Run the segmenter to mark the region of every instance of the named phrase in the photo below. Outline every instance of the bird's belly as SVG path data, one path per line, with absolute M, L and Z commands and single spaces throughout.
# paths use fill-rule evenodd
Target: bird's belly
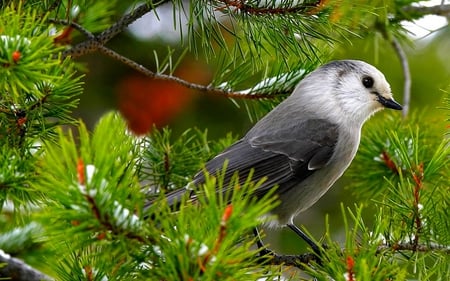
M 276 215 L 278 220 L 269 223 L 269 226 L 282 226 L 292 222 L 293 218 L 303 211 L 309 208 L 314 204 L 328 191 L 338 178 L 340 178 L 343 173 L 346 169 L 347 165 L 332 165 L 327 169 L 317 171 L 305 180 L 282 193 L 279 197 L 281 204 L 272 210 L 271 214 Z
M 292 222 L 293 218 L 303 211 L 309 208 L 321 198 L 342 175 L 351 163 L 357 151 L 359 143 L 359 134 L 355 134 L 351 131 L 347 133 L 341 129 L 341 137 L 335 146 L 340 148 L 337 153 L 336 151 L 326 166 L 316 171 L 304 180 L 297 183 L 294 181 L 291 182 L 292 185 L 285 189 L 279 196 L 280 204 L 272 210 L 271 214 L 276 215 L 278 219 L 268 223 L 269 226 L 283 226 Z

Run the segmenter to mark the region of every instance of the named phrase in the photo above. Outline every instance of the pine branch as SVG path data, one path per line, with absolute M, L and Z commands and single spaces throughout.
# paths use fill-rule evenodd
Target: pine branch
M 148 5 L 144 4 L 138 7 L 132 12 L 123 17 L 109 28 L 102 32 L 97 36 L 78 23 L 72 21 L 59 19 L 51 19 L 50 22 L 69 26 L 69 29 L 75 29 L 86 36 L 87 40 L 82 42 L 68 50 L 62 52 L 62 59 L 67 56 L 78 57 L 96 51 L 98 51 L 108 56 L 125 64 L 148 77 L 159 80 L 171 81 L 190 89 L 205 93 L 231 98 L 240 99 L 272 99 L 289 94 L 293 88 L 292 83 L 282 82 L 290 87 L 277 85 L 273 81 L 271 85 L 264 85 L 266 89 L 253 89 L 242 91 L 238 91 L 229 87 L 229 80 L 224 80 L 227 84 L 222 87 L 223 83 L 218 86 L 213 86 L 214 82 L 209 85 L 200 85 L 187 81 L 175 76 L 152 71 L 136 62 L 106 47 L 105 44 L 116 35 L 123 31 L 125 27 L 149 11 L 168 1 L 162 1 L 154 5 Z M 250 9 L 248 5 L 242 5 L 243 8 L 252 13 L 256 13 L 260 15 L 264 12 L 271 14 L 295 13 L 301 10 L 309 11 L 309 8 L 314 9 L 322 9 L 324 5 L 321 0 L 311 4 L 300 4 L 293 8 L 286 8 L 287 10 L 282 12 L 283 7 L 269 8 L 261 8 L 262 10 L 254 8 Z M 295 30 L 300 33 L 303 28 L 310 30 L 306 34 L 312 38 L 321 37 L 320 34 L 310 27 L 309 24 L 300 25 L 304 27 Z M 291 71 L 292 66 L 288 66 L 286 71 L 282 73 Z M 233 3 L 238 6 L 238 3 L 229 1 L 226 3 Z M 307 42 L 307 46 L 312 43 L 304 38 Z M 281 44 L 272 42 L 277 46 Z M 286 2 L 284 6 L 290 5 Z M 312 45 L 307 48 L 314 48 Z M 276 67 L 277 64 L 271 64 Z
M 76 29 L 86 36 L 89 40 L 84 42 L 90 42 L 91 46 L 96 46 L 92 51 L 98 51 L 132 68 L 145 76 L 153 78 L 157 80 L 171 81 L 190 89 L 205 93 L 231 98 L 254 99 L 271 99 L 290 93 L 287 91 L 283 91 L 267 93 L 253 93 L 241 91 L 231 91 L 211 86 L 212 85 L 202 85 L 190 82 L 175 76 L 154 72 L 140 64 L 126 57 L 103 45 L 96 39 L 95 35 L 80 25 L 74 22 L 70 22 L 66 20 L 58 19 L 50 19 L 49 21 L 53 23 L 67 25 Z M 84 53 L 79 56 L 87 54 L 88 53 Z
M 297 255 L 282 255 L 274 253 L 271 255 L 269 260 L 270 264 L 275 265 L 293 266 L 299 269 L 305 269 L 305 265 L 309 264 L 312 262 L 318 262 L 319 258 L 316 254 L 312 253 L 305 253 Z
M 91 40 L 95 40 L 95 35 L 77 23 L 73 21 L 71 21 L 60 19 L 49 19 L 47 20 L 51 23 L 66 25 L 71 27 L 77 30 L 89 39 Z
M 6 254 L 0 251 L 0 262 L 5 262 L 7 266 L 0 268 L 0 276 L 19 278 L 14 280 L 52 280 L 52 279 L 21 261 Z M 301 269 L 305 269 L 305 265 L 312 263 L 320 261 L 316 254 L 310 253 L 305 253 L 297 255 L 282 255 L 273 253 L 269 255 L 268 262 L 272 265 L 277 265 L 292 266 Z M 399 243 L 401 244 L 387 245 L 380 245 L 377 249 L 377 255 L 390 250 L 398 252 L 400 251 L 423 252 L 432 252 L 439 251 L 450 255 L 450 247 L 448 247 L 437 245 L 418 245 L 407 243 Z M 262 263 L 264 264 L 268 261 L 262 260 Z M 345 254 L 345 249 L 341 251 Z
M 32 281 L 49 280 L 53 280 L 53 279 L 39 271 L 31 267 L 24 262 L 7 254 L 0 250 L 0 279 L 13 280 L 25 280 Z
M 310 4 L 301 2 L 301 4 L 289 7 L 277 7 L 262 7 L 246 4 L 244 0 L 222 0 L 227 8 L 232 7 L 236 9 L 236 10 L 245 14 L 258 15 L 256 16 L 275 15 L 280 15 L 295 14 L 304 13 L 309 15 L 312 10 L 317 7 L 322 6 L 324 1 L 320 0 Z
M 272 99 L 282 95 L 289 94 L 286 92 L 274 92 L 269 94 L 267 93 L 248 93 L 241 91 L 231 91 L 213 87 L 210 85 L 203 85 L 192 83 L 175 76 L 160 73 L 156 73 L 152 71 L 140 64 L 126 57 L 121 55 L 114 51 L 104 46 L 100 45 L 98 48 L 99 51 L 108 56 L 121 62 L 137 71 L 146 76 L 159 80 L 171 81 L 181 85 L 187 88 L 195 90 L 200 92 L 226 97 L 231 98 L 254 99 Z
M 376 254 L 381 254 L 386 251 L 403 252 L 407 251 L 416 253 L 420 252 L 424 253 L 437 252 L 441 252 L 447 255 L 450 255 L 450 246 L 417 244 L 413 243 L 400 243 L 391 245 L 384 244 L 377 247 Z M 309 264 L 312 262 L 320 262 L 321 257 L 318 257 L 317 254 L 311 253 L 304 253 L 296 255 L 285 255 L 273 253 L 269 253 L 269 263 L 273 265 L 277 265 L 292 266 L 302 270 L 305 269 L 305 265 Z M 346 253 L 346 249 L 341 249 L 342 254 Z
M 433 244 L 427 245 L 423 244 L 407 243 L 398 243 L 400 244 L 387 245 L 389 244 L 380 245 L 377 249 L 377 253 L 380 253 L 384 251 L 388 251 L 390 250 L 398 252 L 402 251 L 419 252 L 427 253 L 434 252 L 441 252 L 447 255 L 450 255 L 450 246 L 437 245 Z

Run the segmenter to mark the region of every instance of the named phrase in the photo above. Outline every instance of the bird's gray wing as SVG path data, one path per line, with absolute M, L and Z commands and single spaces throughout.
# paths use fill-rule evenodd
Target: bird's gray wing
M 265 176 L 266 180 L 256 191 L 257 195 L 261 195 L 278 183 L 280 192 L 284 191 L 303 180 L 327 164 L 333 153 L 338 137 L 338 126 L 324 119 L 311 119 L 300 123 L 290 125 L 284 128 L 272 128 L 268 131 L 248 135 L 231 146 L 222 153 L 206 163 L 205 167 L 208 172 L 213 175 L 223 170 L 224 162 L 228 162 L 224 177 L 225 186 L 237 171 L 241 183 L 245 182 L 249 174 L 253 169 L 252 180 L 257 181 Z M 194 177 L 193 184 L 204 183 L 204 175 L 202 171 Z

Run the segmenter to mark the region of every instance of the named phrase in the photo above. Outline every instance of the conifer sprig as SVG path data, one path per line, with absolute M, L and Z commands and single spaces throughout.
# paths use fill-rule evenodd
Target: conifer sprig
M 0 159 L 2 168 L 0 172 L 0 201 L 10 200 L 19 206 L 36 200 L 38 193 L 30 187 L 30 182 L 36 178 L 35 167 L 37 158 L 40 154 L 41 141 L 54 139 L 54 127 L 73 123 L 71 113 L 78 103 L 77 97 L 82 93 L 80 77 L 75 71 L 73 62 L 69 60 L 61 61 L 59 54 L 63 49 L 54 44 L 51 28 L 46 22 L 46 16 L 41 17 L 38 10 L 24 4 L 20 3 L 8 5 L 1 10 L 0 23 L 0 86 L 1 92 L 0 99 Z

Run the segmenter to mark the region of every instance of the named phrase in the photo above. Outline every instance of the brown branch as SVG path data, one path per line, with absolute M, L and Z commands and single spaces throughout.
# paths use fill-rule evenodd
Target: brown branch
M 280 95 L 285 95 L 289 93 L 285 92 L 276 92 L 269 94 L 261 94 L 255 93 L 249 94 L 245 94 L 241 92 L 235 92 L 217 88 L 210 86 L 201 85 L 189 82 L 178 77 L 154 72 L 132 60 L 110 49 L 96 41 L 94 35 L 83 27 L 74 22 L 69 22 L 65 20 L 57 19 L 50 19 L 49 21 L 56 24 L 68 25 L 81 32 L 88 38 L 93 40 L 91 46 L 93 51 L 98 51 L 128 66 L 146 76 L 158 80 L 171 81 L 181 85 L 187 88 L 201 92 L 208 93 L 220 96 L 224 96 L 230 98 L 257 99 L 269 99 L 274 98 Z
M 203 259 L 198 259 L 198 263 L 201 271 L 204 272 L 206 271 L 206 267 L 209 263 L 210 262 L 212 257 L 217 254 L 227 233 L 227 224 L 232 214 L 233 210 L 233 207 L 230 203 L 225 209 L 221 219 L 219 233 L 219 235 L 215 242 L 214 246 L 212 250 L 207 252 L 204 256 Z
M 292 7 L 260 7 L 252 5 L 245 4 L 245 0 L 223 0 L 224 4 L 228 7 L 232 7 L 241 12 L 246 14 L 259 15 L 257 16 L 264 15 L 281 15 L 292 14 L 303 13 L 321 6 L 323 1 L 317 1 L 314 3 L 309 4 L 303 3 L 299 5 Z M 222 10 L 223 8 L 218 9 Z
M 64 58 L 68 56 L 77 57 L 94 52 L 102 45 L 106 44 L 110 40 L 120 33 L 129 25 L 147 13 L 158 7 L 163 4 L 169 2 L 169 0 L 163 0 L 156 3 L 150 4 L 143 4 L 134 9 L 130 12 L 121 18 L 110 27 L 103 31 L 99 35 L 82 42 L 63 52 L 62 57 Z
M 312 262 L 320 263 L 320 257 L 313 253 L 305 253 L 297 255 L 282 255 L 274 253 L 269 250 L 268 258 L 269 259 L 265 261 L 273 265 L 278 265 L 291 266 L 295 267 L 299 269 L 304 269 L 306 265 Z M 430 252 L 442 252 L 446 254 L 450 254 L 450 246 L 434 245 L 435 244 L 428 245 L 420 244 L 416 245 L 412 243 L 398 243 L 400 244 L 389 245 L 385 244 L 378 246 L 376 253 L 377 255 L 387 251 L 391 251 L 398 252 L 402 251 L 419 252 L 425 253 Z M 345 250 L 341 251 L 345 253 Z
M 433 244 L 429 245 L 420 244 L 416 245 L 412 243 L 398 243 L 400 244 L 388 245 L 380 245 L 377 249 L 377 254 L 379 254 L 384 251 L 390 251 L 388 250 L 397 251 L 401 251 L 422 252 L 442 252 L 446 254 L 450 254 L 450 248 L 449 246 L 437 245 Z
M 398 168 L 396 163 L 395 163 L 387 152 L 383 150 L 380 156 L 381 160 L 383 160 L 384 164 L 392 171 L 396 174 L 399 174 L 400 169 Z
M 289 93 L 283 92 L 276 92 L 268 94 L 258 93 L 254 93 L 248 94 L 240 92 L 235 92 L 217 88 L 215 88 L 210 85 L 201 85 L 189 82 L 178 77 L 154 72 L 132 60 L 119 54 L 116 52 L 102 45 L 98 45 L 98 50 L 104 54 L 112 58 L 121 62 L 137 71 L 146 76 L 156 79 L 160 80 L 171 81 L 181 85 L 187 88 L 195 90 L 200 92 L 207 93 L 230 98 L 255 99 L 270 99 L 278 97 L 278 96 L 287 94 Z
M 110 49 L 103 45 L 106 41 L 103 43 L 92 33 L 80 25 L 74 22 L 70 22 L 66 20 L 58 19 L 50 19 L 49 22 L 57 24 L 68 25 L 84 34 L 89 40 L 83 42 L 62 53 L 62 59 L 69 55 L 72 57 L 77 57 L 96 51 L 98 51 L 128 66 L 142 74 L 148 77 L 154 78 L 154 79 L 174 82 L 187 88 L 201 92 L 230 98 L 255 99 L 272 99 L 282 95 L 286 95 L 290 92 L 273 92 L 269 94 L 259 93 L 245 93 L 237 91 L 231 91 L 213 87 L 210 85 L 201 85 L 189 82 L 178 77 L 154 72 L 132 60 Z M 146 5 L 142 5 L 135 10 L 137 10 Z
M 423 167 L 423 163 L 422 163 L 417 167 L 417 171 L 412 171 L 412 176 L 415 183 L 414 189 L 413 192 L 414 199 L 413 203 L 414 215 L 413 213 L 414 218 L 414 222 L 416 226 L 416 230 L 415 235 L 413 242 L 413 244 L 416 248 L 419 244 L 419 237 L 422 230 L 422 220 L 421 218 L 419 205 L 420 203 L 420 192 L 422 188 L 424 173 Z
M 96 37 L 99 43 L 103 45 L 111 39 L 120 33 L 129 25 L 147 13 L 155 9 L 165 3 L 171 2 L 168 0 L 162 0 L 155 3 L 142 4 L 125 15 L 110 27 L 102 32 Z
M 90 265 L 86 265 L 84 266 L 83 267 L 83 268 L 85 272 L 85 274 L 87 281 L 93 281 L 94 279 L 94 275 L 92 267 Z
M 48 21 L 51 23 L 65 25 L 69 26 L 79 31 L 80 32 L 89 39 L 93 40 L 95 39 L 95 35 L 77 23 L 73 21 L 69 21 L 61 19 L 49 19 Z
M 314 261 L 315 262 L 319 262 L 319 259 L 316 254 L 311 253 L 307 253 L 296 255 L 283 255 L 275 254 L 275 253 L 269 256 L 269 263 L 273 265 L 293 266 L 299 269 L 305 269 L 305 265 L 306 265 Z
M 126 231 L 122 231 L 116 227 L 112 224 L 109 218 L 109 216 L 105 215 L 102 216 L 100 209 L 97 205 L 93 197 L 89 196 L 90 195 L 85 195 L 85 197 L 90 206 L 95 218 L 96 218 L 101 225 L 108 231 L 109 231 L 113 234 L 117 235 L 122 234 L 129 239 L 135 240 L 141 243 L 147 243 L 152 242 L 152 238 L 146 238 L 137 234 L 130 232 Z M 101 236 L 97 237 L 99 240 L 103 239 L 102 233 Z
M 111 222 L 108 215 L 103 215 L 95 200 L 95 198 L 86 193 L 83 192 L 85 198 L 88 203 L 93 214 L 96 220 L 108 231 L 114 234 L 124 234 L 127 238 L 138 241 L 142 243 L 146 243 L 152 240 L 151 238 L 147 239 L 137 234 L 130 232 L 124 232 L 117 229 Z M 77 164 L 77 173 L 78 183 L 84 186 L 86 183 L 85 166 L 83 162 L 82 158 L 79 158 Z M 97 239 L 101 240 L 106 236 L 102 231 L 97 237 Z M 76 226 L 79 225 L 79 221 L 73 221 L 71 224 Z

